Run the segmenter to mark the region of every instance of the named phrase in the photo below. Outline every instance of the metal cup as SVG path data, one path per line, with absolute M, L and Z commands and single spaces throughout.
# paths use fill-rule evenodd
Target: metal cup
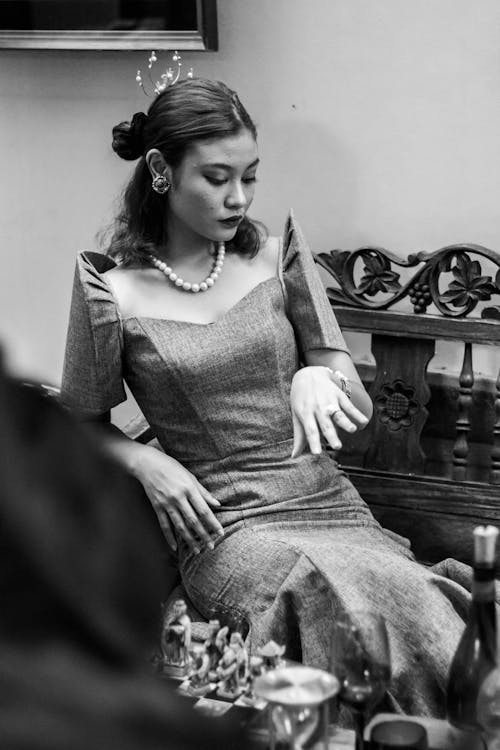
M 377 723 L 371 730 L 371 750 L 428 750 L 428 743 L 427 732 L 424 726 L 416 722 L 412 722 L 403 720 L 395 720 Z

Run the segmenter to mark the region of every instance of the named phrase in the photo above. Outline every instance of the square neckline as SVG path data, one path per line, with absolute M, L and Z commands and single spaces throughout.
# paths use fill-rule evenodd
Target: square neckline
M 258 290 L 270 282 L 279 281 L 283 290 L 282 281 L 280 277 L 275 275 L 262 280 L 253 287 L 230 307 L 219 315 L 217 319 L 206 323 L 167 318 L 152 316 L 143 316 L 139 315 L 122 318 L 117 307 L 120 318 L 124 326 L 128 321 L 138 321 L 136 322 L 146 321 L 164 323 L 169 323 L 188 326 L 207 327 L 215 326 L 221 322 L 250 298 Z
M 153 316 L 139 315 L 123 317 L 121 313 L 117 299 L 111 284 L 107 280 L 104 275 L 94 267 L 102 281 L 108 290 L 112 298 L 120 325 L 123 330 L 125 324 L 129 321 L 135 321 L 139 323 L 145 321 L 163 323 L 169 323 L 187 326 L 208 327 L 214 326 L 221 322 L 234 311 L 258 290 L 265 285 L 272 281 L 279 281 L 285 303 L 287 298 L 283 275 L 283 241 L 281 237 L 275 237 L 278 244 L 278 251 L 277 274 L 269 277 L 259 282 L 247 292 L 229 308 L 222 313 L 216 320 L 205 323 Z

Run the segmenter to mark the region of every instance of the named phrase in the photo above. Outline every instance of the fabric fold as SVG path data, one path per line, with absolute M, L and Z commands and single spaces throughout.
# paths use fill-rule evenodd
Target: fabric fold
M 122 376 L 123 370 L 122 356 L 123 346 L 122 324 L 112 290 L 103 277 L 104 273 L 116 265 L 108 256 L 93 252 L 82 252 L 77 256 L 61 388 L 61 399 L 65 405 L 87 415 L 106 412 L 126 399 Z
M 301 359 L 307 351 L 317 349 L 327 349 L 349 351 L 329 301 L 312 253 L 291 210 L 285 225 L 283 237 L 283 280 L 287 303 L 287 314 L 293 326 L 298 343 Z

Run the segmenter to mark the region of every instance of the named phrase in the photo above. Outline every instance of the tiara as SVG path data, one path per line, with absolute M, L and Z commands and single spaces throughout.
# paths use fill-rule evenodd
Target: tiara
M 158 60 L 155 51 L 152 51 L 148 61 L 148 70 L 149 86 L 152 92 L 148 91 L 143 79 L 142 73 L 140 69 L 137 71 L 136 78 L 137 83 L 143 91 L 145 95 L 150 96 L 160 94 L 179 80 L 182 66 L 181 56 L 176 50 L 172 56 L 172 61 L 177 68 L 168 67 L 156 82 L 154 82 L 151 73 L 153 66 Z M 193 68 L 191 67 L 186 76 L 188 78 L 193 78 Z

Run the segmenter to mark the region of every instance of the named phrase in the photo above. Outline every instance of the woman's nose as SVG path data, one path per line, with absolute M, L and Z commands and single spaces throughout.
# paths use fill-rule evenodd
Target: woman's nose
M 245 192 L 241 183 L 240 182 L 231 184 L 231 189 L 226 198 L 226 205 L 236 208 L 245 206 L 247 201 Z

